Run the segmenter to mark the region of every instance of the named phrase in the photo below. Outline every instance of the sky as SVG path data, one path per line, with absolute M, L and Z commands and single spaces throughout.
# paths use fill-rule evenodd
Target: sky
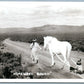
M 68 25 L 79 26 L 84 25 L 84 2 L 33 2 L 35 1 L 31 2 L 21 2 L 23 1 L 18 2 L 12 1 L 13 2 L 9 1 L 10 2 L 4 1 L 6 2 L 2 1 L 0 3 L 0 28 L 14 28 L 14 27 L 18 28 L 25 27 L 23 28 L 28 28 L 40 26 L 47 25 L 47 24 L 52 25 Z

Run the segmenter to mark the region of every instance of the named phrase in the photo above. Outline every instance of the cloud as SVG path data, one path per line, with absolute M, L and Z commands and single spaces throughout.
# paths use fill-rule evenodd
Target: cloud
M 84 16 L 84 5 L 83 1 L 82 3 L 72 2 L 74 3 L 70 2 L 46 2 L 48 3 L 44 2 L 1 2 L 0 5 L 0 28 L 3 27 L 3 28 L 6 27 L 23 27 L 30 28 L 28 27 L 38 26 L 46 24 L 50 24 L 63 25 L 84 25 L 83 22 L 84 18 L 83 14 Z

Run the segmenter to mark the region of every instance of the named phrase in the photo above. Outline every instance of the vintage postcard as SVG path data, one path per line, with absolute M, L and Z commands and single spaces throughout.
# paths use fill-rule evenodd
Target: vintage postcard
M 0 1 L 0 81 L 5 81 L 7 82 L 9 78 L 11 80 L 9 81 L 19 82 L 23 81 L 30 82 L 46 82 L 44 81 L 51 82 L 74 82 L 72 81 L 79 82 L 83 82 L 84 76 L 84 2 L 49 2 L 51 1 L 46 2 L 40 1 L 41 2 L 27 1 Z

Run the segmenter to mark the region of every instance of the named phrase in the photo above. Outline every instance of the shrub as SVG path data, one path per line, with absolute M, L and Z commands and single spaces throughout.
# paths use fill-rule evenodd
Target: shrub
M 0 62 L 2 65 L 2 72 L 3 76 L 0 77 L 11 78 L 15 78 L 17 77 L 13 75 L 14 71 L 17 72 L 22 71 L 20 70 L 21 68 L 19 67 L 23 67 L 21 65 L 21 56 L 16 56 L 12 53 L 7 52 L 5 53 L 0 52 Z

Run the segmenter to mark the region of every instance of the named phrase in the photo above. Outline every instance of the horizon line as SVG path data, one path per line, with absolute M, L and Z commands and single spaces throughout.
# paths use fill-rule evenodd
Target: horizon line
M 38 26 L 32 27 L 10 27 L 0 28 L 0 29 L 11 28 L 11 29 L 14 28 L 22 28 L 29 29 L 38 27 L 49 26 L 71 26 L 76 27 L 76 26 L 80 27 L 84 26 L 84 25 L 61 25 L 51 24 L 47 24 L 45 25 Z

